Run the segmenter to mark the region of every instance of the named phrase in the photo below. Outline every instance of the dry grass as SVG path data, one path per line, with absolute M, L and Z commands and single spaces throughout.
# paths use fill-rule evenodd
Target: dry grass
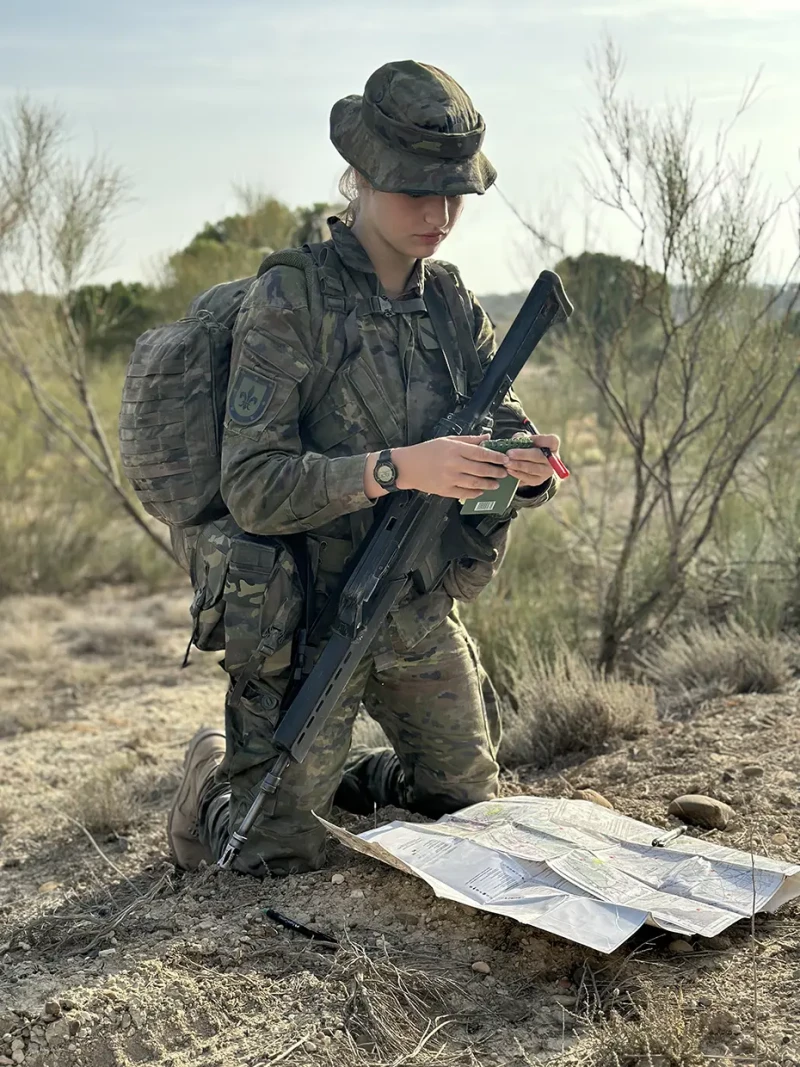
M 65 642 L 70 655 L 77 657 L 113 657 L 133 653 L 142 648 L 153 648 L 161 641 L 161 635 L 153 622 L 141 616 L 132 615 L 123 609 L 122 616 L 116 618 L 109 615 L 92 621 L 83 621 L 80 626 L 64 626 L 57 633 L 57 638 Z
M 662 996 L 642 1011 L 637 1020 L 624 1020 L 615 1013 L 591 1030 L 576 1049 L 552 1061 L 554 1067 L 704 1067 L 710 1062 L 701 1045 L 707 1031 L 706 1023 L 699 1017 L 689 1014 L 681 998 L 677 996 Z M 716 1058 L 715 1062 L 723 1067 L 725 1060 Z
M 4 836 L 18 807 L 9 799 L 0 798 L 0 839 Z
M 445 1067 L 474 1062 L 466 1049 L 452 1042 L 450 1033 L 454 1020 L 447 1007 L 461 992 L 456 984 L 425 969 L 398 964 L 387 955 L 373 957 L 360 945 L 349 941 L 337 954 L 330 976 L 331 980 L 342 983 L 347 995 L 343 1010 L 343 1018 L 350 1056 L 346 1062 L 365 1067 L 373 1064 L 426 1066 L 436 1064 Z
M 502 684 L 510 696 L 509 706 L 505 708 L 504 733 L 499 756 L 501 764 L 509 768 L 526 765 L 545 766 L 558 757 L 569 753 L 598 751 L 614 737 L 631 738 L 642 732 L 655 718 L 655 698 L 652 688 L 603 677 L 582 659 L 567 651 L 561 650 L 550 660 L 545 660 L 526 644 L 520 644 L 512 661 L 504 662 Z
M 659 710 L 666 717 L 683 718 L 706 700 L 736 693 L 774 693 L 783 689 L 792 681 L 792 666 L 797 654 L 788 640 L 778 636 L 764 636 L 750 632 L 735 624 L 716 629 L 698 626 L 669 639 L 655 652 L 642 661 L 646 677 L 657 687 Z
M 82 779 L 73 794 L 69 815 L 92 835 L 119 834 L 130 828 L 142 815 L 142 801 L 144 786 L 138 760 L 133 753 L 125 753 L 108 760 Z

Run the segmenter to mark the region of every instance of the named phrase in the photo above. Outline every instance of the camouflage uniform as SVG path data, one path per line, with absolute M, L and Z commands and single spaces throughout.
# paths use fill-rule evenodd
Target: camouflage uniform
M 423 302 L 426 268 L 419 260 L 400 300 L 390 302 L 364 249 L 347 226 L 331 219 L 330 269 L 312 276 L 287 264 L 268 269 L 249 290 L 237 319 L 222 451 L 222 493 L 235 525 L 253 535 L 307 534 L 318 608 L 338 589 L 342 570 L 372 524 L 374 502 L 365 496 L 363 484 L 367 453 L 427 441 L 434 426 L 454 405 L 456 392 L 470 392 L 481 369 L 462 353 L 460 365 L 448 368 Z M 311 812 L 327 817 L 348 756 L 353 722 L 362 701 L 392 742 L 396 757 L 375 759 L 370 791 L 379 802 L 390 797 L 433 816 L 491 797 L 496 792 L 500 727 L 493 691 L 454 607 L 454 599 L 470 600 L 489 582 L 504 553 L 507 524 L 493 535 L 495 562 L 453 563 L 442 587 L 422 596 L 411 591 L 391 613 L 303 763 L 286 771 L 273 814 L 256 823 L 236 866 L 255 875 L 316 868 L 323 860 L 324 835 Z M 484 190 L 494 179 L 494 170 L 479 150 L 484 126 L 462 89 L 437 69 L 403 62 L 386 66 L 370 77 L 364 96 L 339 101 L 332 113 L 332 136 L 337 149 L 378 187 L 451 193 Z M 200 806 L 199 836 L 216 857 L 245 813 L 276 754 L 271 738 L 288 675 L 289 644 L 276 649 L 267 641 L 269 653 L 236 706 L 226 708 L 226 757 Z M 289 596 L 287 570 L 273 557 L 273 582 L 256 581 L 247 560 L 258 547 L 244 546 L 245 559 L 228 581 L 245 606 L 238 628 L 254 646 Z M 484 367 L 494 352 L 493 327 L 477 301 L 469 293 L 478 359 Z M 495 416 L 495 437 L 508 437 L 521 429 L 525 414 L 511 391 Z M 226 608 L 226 666 L 235 681 L 246 659 Z M 345 312 L 336 320 L 316 321 L 312 309 L 322 307 L 323 287 L 334 288 Z M 538 506 L 553 494 L 555 481 L 517 495 L 513 508 Z M 341 344 L 329 344 L 320 329 L 342 329 Z M 401 129 L 391 111 L 407 121 Z

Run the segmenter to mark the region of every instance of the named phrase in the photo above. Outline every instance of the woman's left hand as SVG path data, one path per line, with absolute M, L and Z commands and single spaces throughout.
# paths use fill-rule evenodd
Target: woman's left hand
M 557 435 L 538 434 L 529 438 L 539 447 L 534 449 L 512 449 L 506 454 L 507 460 L 507 473 L 519 479 L 520 487 L 537 487 L 548 481 L 553 475 L 553 471 L 546 457 L 540 448 L 549 448 L 552 453 L 557 455 L 560 445 L 560 439 Z

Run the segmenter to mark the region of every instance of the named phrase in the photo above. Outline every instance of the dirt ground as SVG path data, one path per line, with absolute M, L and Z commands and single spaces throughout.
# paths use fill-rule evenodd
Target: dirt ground
M 168 862 L 164 826 L 185 743 L 199 724 L 221 724 L 224 681 L 217 655 L 193 653 L 190 667 L 179 670 L 187 637 L 187 590 L 147 597 L 117 588 L 79 599 L 35 597 L 4 601 L 0 633 L 0 1065 L 112 1067 L 139 1064 L 204 1067 L 354 1065 L 530 1065 L 535 1063 L 662 1066 L 709 1063 L 800 1064 L 800 907 L 796 902 L 755 921 L 755 939 L 746 921 L 680 955 L 669 936 L 647 927 L 621 950 L 607 957 L 508 920 L 435 899 L 425 884 L 332 845 L 325 871 L 262 883 L 210 870 L 182 875 Z M 776 696 L 743 696 L 708 704 L 687 723 L 661 723 L 642 739 L 588 760 L 566 761 L 550 773 L 508 777 L 504 789 L 563 796 L 571 786 L 598 789 L 626 814 L 668 827 L 667 802 L 681 792 L 708 792 L 730 802 L 739 815 L 720 840 L 782 859 L 800 858 L 800 718 L 797 692 Z M 338 938 L 338 951 L 289 932 L 264 915 L 268 906 Z M 335 812 L 335 820 L 356 830 L 372 823 Z

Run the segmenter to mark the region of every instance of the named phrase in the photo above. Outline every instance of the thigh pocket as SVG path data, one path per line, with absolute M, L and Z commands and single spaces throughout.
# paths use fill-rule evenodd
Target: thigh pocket
M 228 569 L 230 548 L 235 529 L 232 518 L 227 517 L 203 527 L 189 556 L 192 580 L 195 591 L 191 612 L 194 622 L 194 643 L 201 651 L 219 651 L 225 648 L 225 628 L 224 623 L 225 605 L 223 599 Z
M 290 641 L 300 621 L 303 607 L 303 591 L 293 556 L 287 547 L 279 539 L 241 534 L 232 540 L 223 596 L 225 619 L 225 669 L 233 675 L 257 661 L 273 655 Z
M 227 777 L 234 778 L 253 768 L 260 767 L 278 754 L 271 740 L 278 721 L 283 686 L 260 681 L 248 684 L 245 695 L 233 706 L 226 704 L 226 755 L 221 769 Z

